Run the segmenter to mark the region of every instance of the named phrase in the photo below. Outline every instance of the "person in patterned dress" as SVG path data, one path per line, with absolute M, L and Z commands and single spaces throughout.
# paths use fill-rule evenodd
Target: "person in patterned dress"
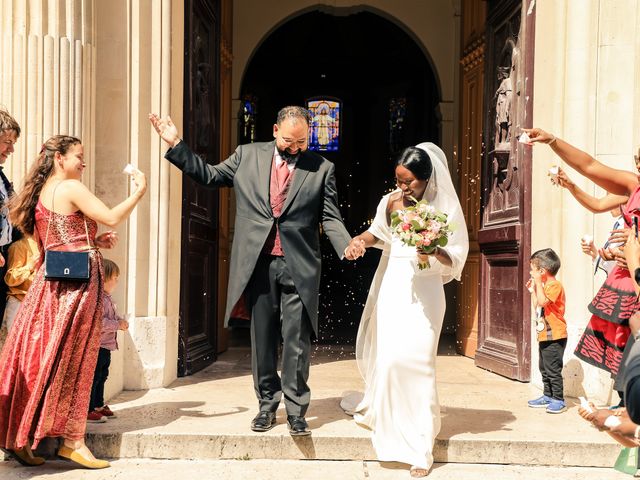
M 102 319 L 103 265 L 99 248 L 112 248 L 117 240 L 117 234 L 111 230 L 96 236 L 98 222 L 113 227 L 127 218 L 146 191 L 145 175 L 137 171 L 132 174 L 136 187 L 128 198 L 110 209 L 80 182 L 85 165 L 81 140 L 68 136 L 54 136 L 43 145 L 38 157 L 27 175 L 22 190 L 12 198 L 10 206 L 11 221 L 22 231 L 36 238 L 43 258 L 45 250 L 90 251 L 90 279 L 86 282 L 47 280 L 44 276 L 44 264 L 39 265 L 32 284 L 23 301 L 0 356 L 0 447 L 24 465 L 41 465 L 45 459 L 33 456 L 33 451 L 44 437 L 63 437 L 57 455 L 88 468 L 106 468 L 110 463 L 95 458 L 83 442 L 92 383 L 101 335 Z
M 604 283 L 588 307 L 592 315 L 586 328 L 577 345 L 574 354 L 583 361 L 611 373 L 614 378 L 618 374 L 624 350 L 630 334 L 629 319 L 637 307 L 637 299 L 633 281 L 625 264 L 617 264 L 613 267 Z M 538 128 L 522 129 L 529 134 L 531 144 L 541 143 L 549 145 L 558 156 L 578 172 L 611 194 L 628 197 L 627 202 L 621 206 L 625 229 L 618 230 L 615 240 L 624 242 L 632 225 L 634 217 L 640 217 L 640 186 L 637 174 L 608 167 L 591 156 L 557 137 Z M 624 257 L 620 249 L 619 258 Z

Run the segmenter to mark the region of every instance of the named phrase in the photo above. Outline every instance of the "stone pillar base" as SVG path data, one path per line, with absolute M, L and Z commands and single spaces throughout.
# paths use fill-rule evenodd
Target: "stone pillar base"
M 131 320 L 128 333 L 125 337 L 124 346 L 124 374 L 123 389 L 128 390 L 143 390 L 164 387 L 172 383 L 177 377 L 177 351 L 178 337 L 177 318 L 161 316 L 157 317 L 136 317 Z

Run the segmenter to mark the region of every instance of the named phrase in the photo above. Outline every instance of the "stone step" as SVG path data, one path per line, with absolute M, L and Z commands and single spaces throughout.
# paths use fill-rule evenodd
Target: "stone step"
M 0 462 L 0 477 L 4 480 L 21 480 L 36 475 L 52 480 L 155 480 L 162 479 L 183 480 L 206 479 L 226 480 L 247 479 L 274 480 L 325 480 L 329 479 L 380 480 L 410 479 L 407 466 L 401 464 L 354 461 L 303 461 L 281 460 L 228 460 L 206 461 L 170 460 L 127 460 L 113 461 L 110 468 L 92 471 L 76 468 L 69 462 L 51 461 L 40 467 L 30 468 L 21 467 L 15 462 Z M 542 479 L 565 480 L 622 480 L 632 478 L 611 468 L 523 466 L 519 465 L 487 465 L 450 463 L 446 464 L 435 464 L 427 480 L 475 480 L 486 478 L 501 480 L 538 480 Z
M 355 437 L 337 437 L 314 435 L 310 437 L 294 439 L 287 435 L 224 435 L 141 433 L 105 434 L 90 433 L 87 438 L 87 444 L 96 456 L 103 458 L 140 458 L 193 460 L 242 459 L 258 459 L 369 460 L 377 458 L 369 438 Z M 564 442 L 548 442 L 521 440 L 494 440 L 481 439 L 437 439 L 434 451 L 435 462 L 562 466 L 580 466 L 607 467 L 613 464 L 620 450 L 616 443 L 595 443 L 586 441 Z
M 288 434 L 283 407 L 277 412 L 279 422 L 269 433 L 250 432 L 249 425 L 257 409 L 249 366 L 249 350 L 237 349 L 224 354 L 219 361 L 204 371 L 190 377 L 179 379 L 167 388 L 141 392 L 125 391 L 112 401 L 110 406 L 119 416 L 103 424 L 90 424 L 86 441 L 97 456 L 109 458 L 149 458 L 187 460 L 248 459 L 367 460 L 376 459 L 369 431 L 359 426 L 339 408 L 339 402 L 346 391 L 362 389 L 362 384 L 353 355 L 347 351 L 316 351 L 312 359 L 311 378 L 312 402 L 306 416 L 313 436 L 294 439 Z M 569 411 L 553 416 L 543 410 L 527 408 L 526 400 L 540 394 L 532 385 L 512 381 L 475 367 L 471 359 L 455 356 L 439 356 L 437 362 L 438 388 L 442 414 L 442 427 L 435 445 L 434 455 L 436 462 L 457 463 L 607 467 L 612 465 L 620 449 L 610 437 L 594 429 L 577 414 L 576 400 L 568 400 Z

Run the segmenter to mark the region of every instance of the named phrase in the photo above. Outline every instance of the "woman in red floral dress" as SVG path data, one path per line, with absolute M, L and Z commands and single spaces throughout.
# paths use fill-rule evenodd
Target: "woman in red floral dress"
M 628 269 L 616 264 L 588 307 L 592 316 L 576 347 L 575 355 L 583 361 L 609 372 L 615 377 L 620 367 L 623 352 L 630 334 L 628 321 L 632 313 L 637 309 L 635 288 Z M 611 194 L 628 196 L 628 202 L 621 207 L 626 229 L 631 228 L 634 216 L 640 218 L 640 187 L 637 174 L 609 167 L 599 162 L 589 155 L 564 141 L 538 128 L 523 130 L 529 134 L 532 143 L 543 143 L 549 145 L 556 154 L 577 171 L 588 178 Z
M 112 248 L 117 240 L 116 232 L 110 231 L 96 236 L 98 222 L 112 227 L 127 218 L 146 190 L 146 179 L 142 173 L 134 172 L 133 177 L 137 189 L 124 201 L 110 210 L 80 182 L 84 168 L 83 149 L 79 139 L 67 136 L 54 136 L 46 142 L 26 178 L 22 191 L 12 199 L 10 209 L 12 223 L 24 233 L 36 237 L 43 260 L 45 250 L 90 251 L 90 278 L 88 282 L 56 281 L 45 280 L 43 263 L 39 266 L 31 287 L 24 299 L 0 357 L 0 447 L 25 465 L 40 465 L 45 459 L 33 456 L 32 451 L 44 437 L 63 437 L 63 442 L 57 454 L 88 468 L 102 468 L 110 466 L 108 462 L 95 459 L 84 443 L 86 416 L 101 333 L 103 280 L 102 257 L 97 248 Z

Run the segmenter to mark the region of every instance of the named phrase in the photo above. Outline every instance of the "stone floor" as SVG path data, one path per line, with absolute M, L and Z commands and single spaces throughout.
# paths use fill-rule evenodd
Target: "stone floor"
M 105 470 L 91 471 L 73 468 L 70 464 L 59 461 L 47 462 L 44 466 L 31 469 L 22 468 L 14 462 L 0 463 L 0 479 L 5 480 L 21 480 L 41 477 L 50 480 L 156 480 L 160 479 L 183 480 L 336 480 L 411 480 L 404 465 L 365 461 L 255 460 L 172 460 L 122 459 L 111 462 L 111 467 Z M 510 465 L 449 464 L 435 464 L 426 480 L 477 480 L 481 479 L 504 480 L 623 480 L 633 478 L 609 468 L 553 467 Z
M 310 381 L 312 400 L 307 416 L 313 436 L 294 440 L 288 435 L 283 408 L 278 411 L 278 425 L 269 432 L 259 434 L 250 431 L 249 424 L 257 409 L 250 371 L 250 354 L 248 348 L 232 348 L 208 368 L 189 377 L 179 379 L 167 388 L 144 391 L 125 391 L 109 402 L 118 417 L 104 424 L 88 425 L 88 443 L 97 456 L 118 459 L 106 477 L 86 472 L 86 478 L 116 478 L 115 472 L 138 464 L 147 473 L 165 464 L 196 472 L 206 464 L 214 471 L 225 472 L 210 477 L 197 475 L 177 478 L 244 478 L 243 471 L 251 478 L 276 478 L 275 472 L 293 472 L 291 478 L 321 478 L 310 473 L 317 466 L 318 475 L 335 470 L 338 478 L 408 478 L 407 466 L 372 462 L 375 458 L 368 431 L 358 426 L 338 406 L 344 392 L 363 389 L 352 349 L 345 347 L 317 347 L 313 351 Z M 517 478 L 506 475 L 520 471 L 524 478 L 534 478 L 536 471 L 555 479 L 593 478 L 598 479 L 621 478 L 611 468 L 620 449 L 607 435 L 594 430 L 577 415 L 576 399 L 568 399 L 569 410 L 557 416 L 527 407 L 526 400 L 541 394 L 532 384 L 515 382 L 476 367 L 471 359 L 453 355 L 446 348 L 437 359 L 438 388 L 442 412 L 442 427 L 434 451 L 437 466 L 430 478 L 471 478 L 471 472 L 494 478 Z M 0 479 L 12 472 L 12 478 L 29 478 L 39 472 L 57 478 L 70 466 L 51 461 L 45 469 L 23 469 L 8 461 L 0 467 Z M 295 474 L 299 468 L 312 469 L 300 477 Z M 69 479 L 81 478 L 69 472 Z
M 113 458 L 172 458 L 176 459 L 265 458 L 353 460 L 375 458 L 368 431 L 356 425 L 338 406 L 344 392 L 362 389 L 362 382 L 358 372 L 352 349 L 345 347 L 318 347 L 313 353 L 310 381 L 312 400 L 307 416 L 313 434 L 311 438 L 293 441 L 287 432 L 283 407 L 278 412 L 278 425 L 268 433 L 258 434 L 249 431 L 249 425 L 258 408 L 253 392 L 248 348 L 235 348 L 222 355 L 212 366 L 192 376 L 179 379 L 167 388 L 148 391 L 126 391 L 110 402 L 119 417 L 106 423 L 89 426 L 89 438 L 98 454 Z M 569 411 L 559 415 L 550 415 L 543 410 L 527 408 L 526 400 L 540 394 L 534 386 L 509 380 L 476 367 L 471 359 L 450 355 L 439 355 L 437 363 L 439 393 L 442 410 L 442 428 L 435 447 L 435 460 L 442 462 L 593 466 L 609 466 L 617 453 L 617 446 L 608 436 L 593 429 L 577 415 L 576 399 L 568 399 Z

